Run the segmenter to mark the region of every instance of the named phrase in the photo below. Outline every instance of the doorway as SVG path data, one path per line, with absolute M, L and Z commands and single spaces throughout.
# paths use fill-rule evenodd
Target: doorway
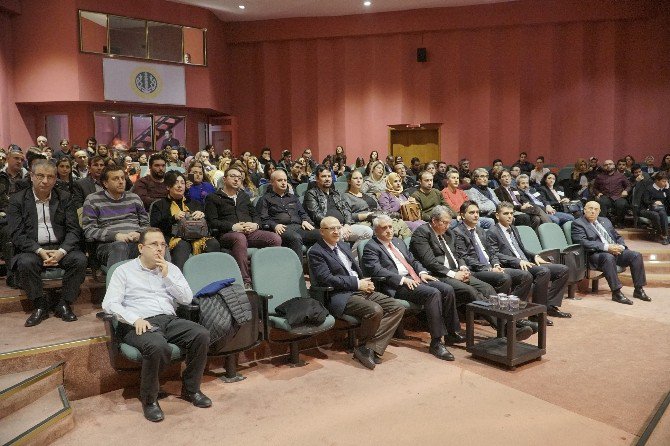
M 389 153 L 395 156 L 402 156 L 407 163 L 414 157 L 418 157 L 422 163 L 440 159 L 440 129 L 441 123 L 430 123 L 417 125 L 407 124 L 389 125 Z

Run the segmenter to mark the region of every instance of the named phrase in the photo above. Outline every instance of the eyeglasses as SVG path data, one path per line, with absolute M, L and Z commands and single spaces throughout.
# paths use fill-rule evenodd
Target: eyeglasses
M 55 175 L 33 174 L 38 181 L 42 181 L 45 179 L 49 180 L 49 181 L 57 179 Z
M 342 228 L 342 226 L 334 226 L 332 227 L 325 227 L 320 229 L 333 232 L 337 232 L 341 230 Z
M 146 246 L 153 248 L 151 249 L 160 249 L 164 250 L 166 249 L 168 245 L 166 243 L 162 242 L 153 242 L 151 243 L 143 245 Z
M 227 178 L 236 179 L 234 180 L 241 179 L 242 179 L 242 176 L 240 175 L 236 175 L 231 174 L 227 175 Z

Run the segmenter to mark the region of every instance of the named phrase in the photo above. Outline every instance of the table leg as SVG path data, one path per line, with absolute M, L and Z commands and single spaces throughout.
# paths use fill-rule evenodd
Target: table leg
M 507 358 L 509 367 L 513 367 L 512 362 L 515 356 L 516 344 L 516 323 L 512 320 L 508 320 L 506 329 L 507 351 Z
M 546 312 L 539 313 L 539 325 L 538 342 L 538 346 L 541 350 L 546 348 L 546 326 L 547 316 Z
M 471 308 L 467 308 L 466 311 L 466 349 L 469 349 L 474 346 L 474 312 Z

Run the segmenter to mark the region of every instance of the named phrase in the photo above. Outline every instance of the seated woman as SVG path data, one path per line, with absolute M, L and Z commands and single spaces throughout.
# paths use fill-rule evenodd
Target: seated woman
M 343 196 L 350 206 L 353 218 L 359 223 L 369 225 L 376 212 L 385 212 L 379 208 L 378 203 L 375 198 L 370 195 L 363 193 L 361 189 L 363 182 L 363 176 L 359 171 L 353 171 L 348 178 L 348 187 L 347 191 Z M 400 215 L 394 212 L 389 214 L 393 220 L 394 235 L 400 237 L 406 237 L 411 236 L 411 231 L 406 223 L 398 217 Z
M 69 193 L 73 193 L 73 186 L 74 182 L 72 172 L 72 163 L 69 157 L 64 156 L 58 160 L 56 165 L 57 169 L 57 178 L 55 186 L 57 188 L 68 192 Z
M 258 159 L 254 156 L 249 155 L 247 159 L 246 158 L 247 175 L 253 183 L 256 188 L 260 185 L 261 174 L 258 171 Z
M 240 184 L 240 189 L 247 193 L 252 201 L 255 198 L 259 197 L 259 191 L 252 181 L 248 172 L 244 171 L 240 161 L 234 165 L 240 170 L 242 177 Z
M 416 200 L 412 197 L 407 197 L 403 192 L 402 180 L 398 174 L 394 172 L 388 175 L 386 179 L 386 189 L 379 197 L 379 208 L 390 215 L 399 214 L 400 212 L 401 205 L 408 202 L 412 203 L 416 203 Z M 404 221 L 412 232 L 420 226 L 427 222 L 420 220 L 414 221 Z
M 224 176 L 226 170 L 230 167 L 231 163 L 231 158 L 225 157 L 220 160 L 216 168 L 218 169 L 207 171 L 205 166 L 205 170 L 207 173 L 210 181 L 216 188 L 220 187 L 219 182 Z
M 270 183 L 271 176 L 273 172 L 277 169 L 276 163 L 271 160 L 266 162 L 263 171 L 264 172 L 262 177 L 259 182 L 259 185 L 267 184 Z
M 640 216 L 650 219 L 653 227 L 660 239 L 660 242 L 664 245 L 668 245 L 670 241 L 668 230 L 668 214 L 670 210 L 670 193 L 668 190 L 668 173 L 665 171 L 659 171 L 654 174 L 652 183 L 648 185 L 642 195 L 640 203 Z M 642 186 L 641 182 L 636 188 Z
M 371 162 L 370 174 L 365 179 L 361 189 L 362 192 L 368 194 L 373 194 L 377 197 L 386 190 L 386 181 L 384 164 L 380 161 Z
M 588 177 L 589 169 L 587 161 L 585 159 L 579 158 L 575 162 L 573 171 L 568 179 L 563 183 L 566 196 L 571 200 L 579 200 L 586 201 L 589 197 L 589 181 Z
M 168 196 L 154 202 L 151 207 L 150 220 L 150 225 L 160 229 L 168 243 L 173 264 L 183 271 L 183 267 L 190 254 L 196 255 L 205 252 L 220 252 L 220 245 L 217 239 L 212 237 L 205 237 L 195 240 L 189 241 L 176 237 L 176 225 L 183 219 L 189 217 L 196 220 L 204 219 L 203 206 L 197 201 L 185 198 L 186 182 L 183 174 L 175 171 L 171 171 L 165 174 L 164 183 L 168 190 Z
M 557 211 L 555 215 L 563 222 L 573 220 L 571 219 L 567 219 L 562 215 L 558 215 L 564 213 L 577 218 L 581 217 L 583 208 L 580 204 L 580 210 L 566 210 L 563 205 L 570 203 L 571 200 L 567 197 L 562 187 L 555 184 L 556 180 L 556 175 L 550 171 L 544 175 L 540 182 L 540 186 L 537 190 L 546 201 L 550 204 L 553 209 Z
M 205 197 L 209 194 L 215 192 L 215 188 L 205 177 L 202 164 L 198 162 L 192 162 L 188 168 L 186 186 L 187 190 L 186 195 L 187 199 L 193 200 L 199 202 L 204 208 Z

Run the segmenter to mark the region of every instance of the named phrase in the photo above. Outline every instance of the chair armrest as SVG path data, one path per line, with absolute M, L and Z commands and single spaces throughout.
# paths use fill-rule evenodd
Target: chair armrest
M 386 283 L 389 278 L 385 276 L 373 276 L 369 278 L 376 283 Z
M 200 308 L 198 304 L 192 303 L 187 304 L 178 304 L 176 311 L 178 317 L 189 320 L 195 322 L 199 322 L 200 318 Z
M 96 314 L 96 318 L 97 318 L 103 321 L 108 321 L 110 322 L 116 319 L 116 315 L 102 311 L 97 313 Z
M 330 292 L 334 291 L 334 287 L 326 286 L 322 286 L 312 285 L 311 287 L 310 285 L 310 290 L 313 290 L 317 292 L 321 292 L 325 293 L 326 292 Z
M 559 249 L 545 249 L 536 254 L 537 255 L 538 255 L 543 259 L 552 263 L 560 263 L 561 259 L 561 253 Z
M 269 294 L 267 294 L 255 293 L 261 298 L 267 300 L 269 300 L 273 298 L 273 295 Z

